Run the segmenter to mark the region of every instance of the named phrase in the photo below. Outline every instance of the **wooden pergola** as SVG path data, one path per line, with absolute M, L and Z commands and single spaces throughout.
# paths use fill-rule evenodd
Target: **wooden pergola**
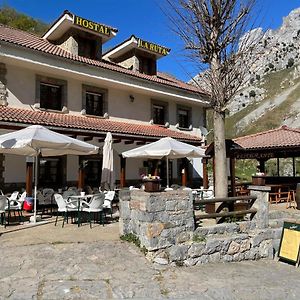
M 241 137 L 231 140 L 226 140 L 226 155 L 230 162 L 230 178 L 232 190 L 232 195 L 235 196 L 235 189 L 236 185 L 235 180 L 235 163 L 236 159 L 256 159 L 259 164 L 261 172 L 265 172 L 265 165 L 266 161 L 273 158 L 277 158 L 278 162 L 280 158 L 293 158 L 293 179 L 295 182 L 300 178 L 296 176 L 296 167 L 295 158 L 300 156 L 300 129 L 292 128 L 285 125 L 279 128 Z M 209 156 L 214 160 L 214 150 L 213 143 L 208 146 L 205 154 Z M 279 162 L 277 165 L 279 175 Z M 207 184 L 207 179 L 203 181 Z

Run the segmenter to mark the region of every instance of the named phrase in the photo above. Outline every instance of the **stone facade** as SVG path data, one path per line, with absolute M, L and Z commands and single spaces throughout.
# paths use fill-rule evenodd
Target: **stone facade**
M 192 195 L 190 191 L 172 191 L 157 193 L 147 193 L 143 191 L 135 191 L 123 190 L 120 194 L 120 234 L 123 235 L 132 233 L 140 239 L 141 247 L 148 249 L 147 258 L 158 264 L 170 264 L 192 266 L 212 262 L 224 262 L 272 258 L 278 249 L 282 229 L 278 227 L 272 228 L 268 226 L 268 206 L 267 197 L 269 192 L 253 185 L 252 191 L 257 197 L 255 206 L 257 210 L 256 217 L 248 221 L 219 224 L 212 226 L 195 228 Z

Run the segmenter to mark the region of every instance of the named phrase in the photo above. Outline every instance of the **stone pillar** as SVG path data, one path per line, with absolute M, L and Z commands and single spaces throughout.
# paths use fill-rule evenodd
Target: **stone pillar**
M 250 195 L 257 196 L 257 199 L 252 206 L 252 207 L 257 209 L 257 213 L 256 213 L 254 218 L 252 219 L 256 222 L 256 227 L 260 229 L 268 228 L 269 224 L 269 192 L 271 188 L 267 186 L 256 186 L 252 185 L 247 188 L 250 190 Z
M 158 192 L 149 193 L 138 190 L 129 191 L 124 189 L 120 191 L 119 195 L 120 203 L 120 221 L 119 225 L 121 235 L 128 234 L 133 234 L 137 236 L 141 242 L 141 246 L 145 246 L 150 251 L 165 248 L 174 245 L 189 241 L 195 228 L 193 209 L 193 200 L 191 192 L 182 190 L 178 191 Z

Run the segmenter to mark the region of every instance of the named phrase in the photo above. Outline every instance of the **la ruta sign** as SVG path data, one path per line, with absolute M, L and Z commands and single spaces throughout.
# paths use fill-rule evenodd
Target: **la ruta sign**
M 91 21 L 78 16 L 74 15 L 74 24 L 83 28 L 85 28 L 101 34 L 108 36 L 110 36 L 111 32 L 111 28 L 108 27 L 102 24 Z
M 156 44 L 143 40 L 139 38 L 138 39 L 138 47 L 141 48 L 145 49 L 150 51 L 164 56 L 169 54 L 170 50 L 171 49 L 165 48 L 167 47 L 160 46 Z

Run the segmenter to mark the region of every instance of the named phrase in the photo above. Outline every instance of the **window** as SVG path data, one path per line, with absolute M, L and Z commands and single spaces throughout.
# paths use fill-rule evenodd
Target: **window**
M 53 110 L 57 110 L 61 111 L 63 106 L 66 105 L 66 101 L 67 97 L 66 93 L 67 89 L 67 81 L 41 76 L 37 76 L 36 81 L 36 101 L 40 103 L 40 108 Z
M 61 86 L 57 85 L 54 85 L 46 83 L 41 82 L 40 85 L 40 107 L 43 108 L 47 109 L 60 110 L 62 109 L 61 100 L 62 90 Z
M 86 92 L 86 114 L 92 115 L 103 116 L 103 94 L 94 93 L 90 92 Z
M 85 185 L 90 185 L 91 187 L 95 187 L 99 186 L 101 180 L 102 160 L 100 159 L 87 159 L 87 163 L 85 169 L 84 168 L 85 180 L 84 178 Z
M 64 165 L 62 156 L 59 158 L 55 157 L 46 157 L 48 158 L 44 158 L 40 159 L 39 170 L 39 183 L 41 186 L 48 187 L 54 187 L 61 186 L 62 184 L 63 165 Z
M 97 48 L 97 43 L 95 40 L 83 38 L 81 37 L 77 37 L 78 47 L 78 55 L 89 58 L 93 59 L 97 59 L 99 55 L 100 50 L 98 49 Z
M 156 73 L 156 61 L 151 58 L 144 57 L 140 56 L 142 57 L 139 57 L 139 72 L 142 73 L 150 75 L 155 75 Z
M 83 85 L 82 92 L 83 90 L 82 101 L 83 101 L 82 105 L 85 110 L 87 115 L 102 116 L 103 116 L 106 111 L 107 113 L 107 92 L 106 90 L 95 87 Z
M 153 122 L 154 124 L 163 125 L 167 122 L 167 103 L 154 101 L 152 104 L 152 116 Z
M 189 128 L 191 124 L 191 109 L 189 108 L 178 107 L 177 112 L 178 110 L 178 120 L 179 128 Z

